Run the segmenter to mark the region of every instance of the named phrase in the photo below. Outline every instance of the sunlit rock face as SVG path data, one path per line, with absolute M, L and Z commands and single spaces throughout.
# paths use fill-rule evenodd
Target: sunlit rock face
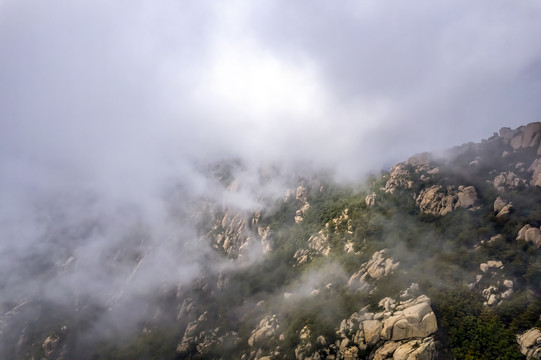
M 380 300 L 380 306 L 383 311 L 378 313 L 372 313 L 362 309 L 358 312 L 353 313 L 349 318 L 342 321 L 337 332 L 339 339 L 336 344 L 340 358 L 346 359 L 354 354 L 361 354 L 372 351 L 375 346 L 374 358 L 385 359 L 389 358 L 412 359 L 435 359 L 437 354 L 436 349 L 436 341 L 432 335 L 438 330 L 436 317 L 430 305 L 430 299 L 424 295 L 401 302 L 388 298 Z
M 505 200 L 503 200 L 499 195 L 496 200 L 494 202 L 493 208 L 497 218 L 499 218 L 506 219 L 512 210 L 513 207 L 511 203 Z
M 387 257 L 387 249 L 383 249 L 373 254 L 370 260 L 362 265 L 359 271 L 358 271 L 351 276 L 348 282 L 348 288 L 358 291 L 364 290 L 370 286 L 368 282 L 371 279 L 376 280 L 388 275 L 398 268 L 400 263 L 396 261 L 391 257 Z
M 527 224 L 519 230 L 518 237 L 517 235 L 517 240 L 521 239 L 534 244 L 537 248 L 541 247 L 541 232 L 540 228 L 532 227 L 531 225 Z
M 422 190 L 416 200 L 419 207 L 423 212 L 438 215 L 444 215 L 459 208 L 469 209 L 475 205 L 478 199 L 476 189 L 472 186 L 465 186 L 461 185 L 457 187 L 452 186 L 444 187 L 440 185 L 435 185 L 427 189 Z
M 541 330 L 533 328 L 521 334 L 517 335 L 517 341 L 519 345 L 521 353 L 526 356 L 527 359 L 541 359 Z
M 389 179 L 386 183 L 384 188 L 385 192 L 394 193 L 396 189 L 400 188 L 409 189 L 413 187 L 414 182 L 411 174 L 407 164 L 403 163 L 399 163 L 391 168 L 389 175 Z
M 511 171 L 501 173 L 495 177 L 493 182 L 496 189 L 501 192 L 507 190 L 512 190 L 517 188 L 521 186 L 526 186 L 530 183 L 525 179 L 520 178 L 518 175 Z

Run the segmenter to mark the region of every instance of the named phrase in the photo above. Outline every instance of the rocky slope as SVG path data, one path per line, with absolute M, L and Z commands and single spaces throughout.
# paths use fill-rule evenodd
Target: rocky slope
M 302 173 L 258 172 L 256 184 L 266 186 L 274 181 L 273 192 L 247 191 L 245 169 L 240 161 L 208 167 L 204 175 L 217 182 L 221 196 L 251 196 L 252 206 L 221 202 L 215 198 L 188 198 L 191 208 L 188 222 L 197 224 L 197 243 L 213 251 L 204 252 L 204 265 L 189 282 L 163 281 L 156 291 L 137 299 L 144 311 L 128 336 L 122 329 L 102 337 L 90 336 L 89 329 L 105 331 L 99 316 L 115 316 L 126 303 L 118 290 L 102 304 L 76 294 L 58 303 L 33 298 L 3 303 L 0 329 L 2 358 L 25 359 L 282 359 L 500 359 L 540 358 L 541 292 L 541 122 L 514 129 L 504 128 L 480 143 L 470 143 L 455 147 L 442 155 L 423 153 L 354 185 L 336 184 L 330 177 L 311 172 Z M 123 256 L 131 261 L 124 281 L 127 285 L 154 250 L 142 241 L 136 251 Z M 71 261 L 59 261 L 52 274 L 68 271 L 80 261 L 75 255 Z M 126 248 L 110 259 L 118 262 Z

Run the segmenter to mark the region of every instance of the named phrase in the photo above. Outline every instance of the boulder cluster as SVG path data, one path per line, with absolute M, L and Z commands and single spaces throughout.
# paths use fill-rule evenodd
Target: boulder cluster
M 522 334 L 517 335 L 517 341 L 519 345 L 521 353 L 525 355 L 527 359 L 541 359 L 541 330 L 534 328 L 527 331 Z
M 360 357 L 374 359 L 397 359 L 401 360 L 414 359 L 435 359 L 437 354 L 436 349 L 436 341 L 432 335 L 438 330 L 436 317 L 431 307 L 431 303 L 428 297 L 423 295 L 401 302 L 388 298 L 383 299 L 378 303 L 382 311 L 377 313 L 368 312 L 365 307 L 342 321 L 336 333 L 338 340 L 333 344 L 327 345 L 325 337 L 320 336 L 316 339 L 318 344 L 312 344 L 308 341 L 310 330 L 307 326 L 301 332 L 300 337 L 301 341 L 295 352 L 297 360 L 334 359 L 359 359 Z M 323 350 L 313 351 L 316 346 L 326 345 Z
M 445 187 L 441 185 L 435 185 L 421 191 L 416 200 L 417 204 L 421 210 L 426 213 L 438 215 L 444 215 L 459 208 L 463 208 L 468 209 L 473 207 L 477 201 L 477 192 L 473 186 L 450 186 Z
M 368 280 L 372 279 L 375 280 L 379 279 L 393 272 L 398 267 L 400 263 L 396 261 L 391 257 L 386 257 L 387 249 L 382 249 L 382 250 L 375 252 L 370 260 L 362 265 L 359 271 L 358 271 L 351 276 L 348 282 L 348 287 L 353 290 L 360 291 L 370 287 Z

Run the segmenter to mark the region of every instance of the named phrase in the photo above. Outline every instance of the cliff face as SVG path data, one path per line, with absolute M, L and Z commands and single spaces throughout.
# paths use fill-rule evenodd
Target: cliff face
M 203 175 L 219 184 L 219 197 L 188 199 L 194 210 L 189 219 L 198 226 L 195 241 L 200 247 L 211 249 L 197 260 L 202 264 L 188 284 L 155 278 L 159 290 L 137 299 L 144 310 L 131 335 L 115 340 L 123 331 L 113 332 L 109 339 L 90 340 L 90 330 L 111 331 L 94 319 L 116 315 L 125 293 L 117 290 L 102 304 L 76 294 L 60 306 L 37 299 L 23 299 L 18 303 L 4 303 L 0 326 L 0 336 L 11 344 L 2 348 L 4 358 L 22 359 L 111 358 L 261 359 L 460 359 L 468 356 L 481 359 L 539 357 L 538 329 L 541 325 L 541 122 L 514 129 L 503 128 L 485 141 L 455 147 L 442 156 L 423 152 L 379 175 L 352 185 L 337 184 L 322 174 L 262 171 L 249 180 L 264 187 L 273 182 L 272 192 L 259 193 L 242 181 L 245 169 L 239 161 L 212 167 Z M 111 263 L 128 258 L 129 270 L 121 283 L 126 288 L 156 250 L 142 241 L 136 251 L 118 250 Z M 55 265 L 54 272 L 68 271 L 81 261 L 76 254 Z M 250 197 L 251 207 L 218 201 L 226 196 Z M 177 264 L 172 263 L 167 270 L 175 273 Z

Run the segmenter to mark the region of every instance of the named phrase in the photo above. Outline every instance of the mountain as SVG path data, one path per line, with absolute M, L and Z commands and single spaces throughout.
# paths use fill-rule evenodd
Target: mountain
M 506 127 L 480 143 L 467 143 L 437 154 L 417 154 L 383 172 L 352 183 L 336 181 L 331 173 L 302 166 L 292 169 L 269 166 L 253 169 L 238 158 L 196 166 L 203 191 L 195 191 L 182 181 L 169 184 L 162 198 L 165 208 L 160 226 L 155 226 L 138 207 L 115 208 L 113 222 L 93 195 L 76 195 L 39 207 L 40 221 L 39 242 L 32 243 L 33 253 L 12 253 L 18 260 L 7 260 L 1 281 L 0 358 L 5 359 L 390 359 L 541 359 L 541 123 L 532 123 L 513 130 Z

